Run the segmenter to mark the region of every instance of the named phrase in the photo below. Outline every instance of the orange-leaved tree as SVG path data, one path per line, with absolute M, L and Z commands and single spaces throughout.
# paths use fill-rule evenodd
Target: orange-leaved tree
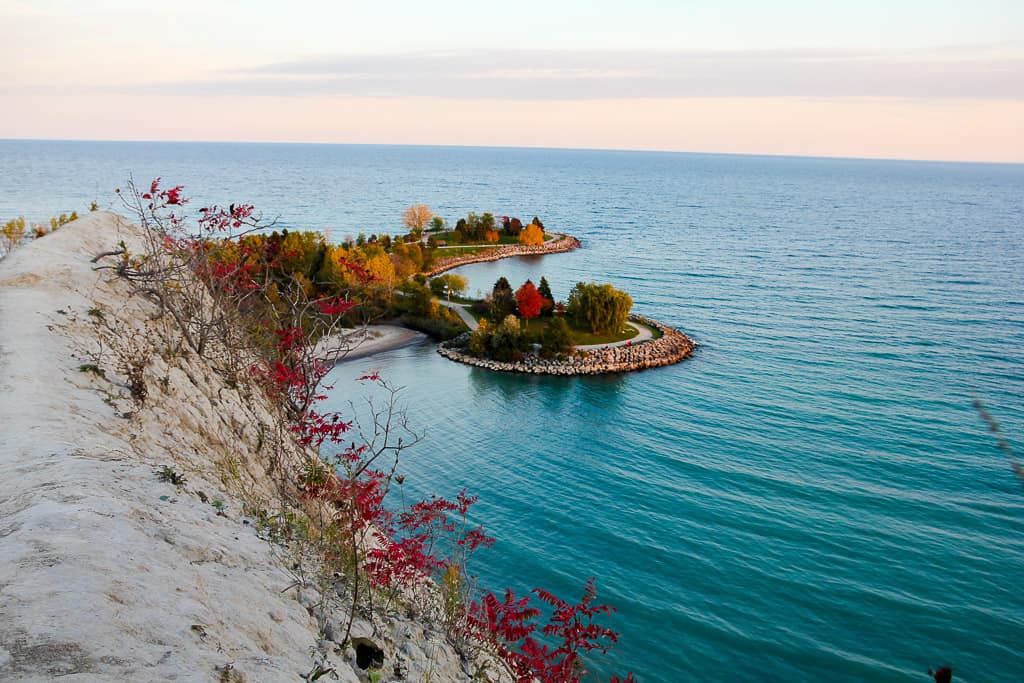
M 542 245 L 544 241 L 544 236 L 543 229 L 535 223 L 531 223 L 523 229 L 519 236 L 519 243 L 528 246 L 535 246 Z

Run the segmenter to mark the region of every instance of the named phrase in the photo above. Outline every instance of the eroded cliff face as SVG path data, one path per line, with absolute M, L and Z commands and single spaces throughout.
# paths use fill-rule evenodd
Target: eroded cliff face
M 262 455 L 280 428 L 273 408 L 262 395 L 214 372 L 202 358 L 171 352 L 154 306 L 109 270 L 96 270 L 90 259 L 124 241 L 130 246 L 139 242 L 140 230 L 114 214 L 98 211 L 14 252 L 0 263 L 0 679 L 18 681 L 82 680 L 95 681 L 219 680 L 300 681 L 318 666 L 334 671 L 320 680 L 369 680 L 350 643 L 342 646 L 338 616 L 323 613 L 321 595 L 297 583 L 287 548 L 261 539 L 255 502 L 275 495 L 275 466 Z M 468 680 L 468 667 L 430 626 L 392 615 L 388 620 L 359 619 L 352 629 L 353 640 L 383 651 L 383 662 L 378 661 L 381 680 Z M 142 400 L 126 357 L 142 355 Z M 185 477 L 177 485 L 169 473 Z

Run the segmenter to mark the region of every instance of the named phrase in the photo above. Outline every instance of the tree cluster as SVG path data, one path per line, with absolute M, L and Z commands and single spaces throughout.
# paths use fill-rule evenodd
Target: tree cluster
M 499 225 L 492 213 L 488 212 L 481 215 L 471 211 L 466 217 L 458 220 L 449 238 L 452 243 L 472 244 L 485 242 L 494 243 L 501 241 L 502 235 L 516 239 L 520 244 L 543 244 L 544 228 L 539 218 L 534 217 L 531 223 L 525 226 L 518 217 L 502 216 Z
M 451 236 L 453 242 L 460 243 L 499 242 L 500 236 L 495 227 L 496 223 L 494 214 L 489 212 L 478 215 L 474 212 L 470 212 L 466 217 L 458 220 Z
M 539 288 L 529 279 L 515 291 L 504 275 L 496 281 L 489 296 L 473 308 L 475 312 L 488 315 L 490 321 L 482 320 L 479 329 L 471 335 L 468 348 L 472 353 L 505 361 L 518 359 L 535 344 L 539 344 L 541 355 L 547 357 L 571 351 L 573 344 L 572 333 L 566 321 L 559 317 L 552 317 L 555 308 L 549 283 L 545 277 L 541 278 Z M 528 321 L 541 317 L 551 318 L 543 329 L 530 333 Z

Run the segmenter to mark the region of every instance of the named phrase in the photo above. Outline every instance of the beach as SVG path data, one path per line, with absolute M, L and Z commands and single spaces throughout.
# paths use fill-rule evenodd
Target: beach
M 428 339 L 427 335 L 395 324 L 376 324 L 358 328 L 348 328 L 320 341 L 317 346 L 316 352 L 319 357 L 330 359 L 337 355 L 335 362 L 340 363 L 362 359 L 378 353 L 420 343 Z M 338 349 L 349 349 L 338 356 Z

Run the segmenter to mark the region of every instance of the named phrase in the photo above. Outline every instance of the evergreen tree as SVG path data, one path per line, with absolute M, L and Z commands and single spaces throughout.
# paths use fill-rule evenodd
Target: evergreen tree
M 538 292 L 544 300 L 541 313 L 542 316 L 549 316 L 553 314 L 554 302 L 553 295 L 546 277 L 542 276 L 538 288 Z
M 503 275 L 495 284 L 492 290 L 491 319 L 495 321 L 504 320 L 507 316 L 516 312 L 516 303 L 514 292 L 506 278 Z

